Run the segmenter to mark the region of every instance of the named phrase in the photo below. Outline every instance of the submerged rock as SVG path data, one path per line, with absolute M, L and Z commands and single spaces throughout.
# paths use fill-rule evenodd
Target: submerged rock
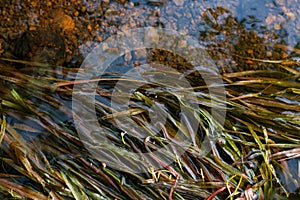
M 15 56 L 19 58 L 24 60 L 36 62 L 45 63 L 52 65 L 60 65 L 64 62 L 65 54 L 66 47 L 64 39 L 61 35 L 49 30 L 29 30 L 31 31 L 26 31 L 22 34 L 20 38 L 17 39 L 15 43 L 13 52 Z

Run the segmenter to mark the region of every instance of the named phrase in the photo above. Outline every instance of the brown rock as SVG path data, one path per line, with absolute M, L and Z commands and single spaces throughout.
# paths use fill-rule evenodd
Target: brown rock
M 68 15 L 66 15 L 62 9 L 57 9 L 59 10 L 54 11 L 52 17 L 53 15 L 53 21 L 55 28 L 59 28 L 62 29 L 63 33 L 66 30 L 73 30 L 75 27 L 75 23 L 73 19 Z
M 21 59 L 36 62 L 45 63 L 53 65 L 59 65 L 63 63 L 64 58 L 66 49 L 64 39 L 58 34 L 49 30 L 33 30 L 24 32 L 21 36 L 16 42 L 14 46 L 14 55 Z

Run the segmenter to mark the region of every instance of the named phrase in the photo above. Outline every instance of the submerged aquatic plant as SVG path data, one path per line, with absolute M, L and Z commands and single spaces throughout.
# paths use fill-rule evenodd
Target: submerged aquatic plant
M 96 132 L 84 139 L 78 136 L 72 118 L 71 101 L 73 85 L 81 83 L 74 81 L 77 69 L 54 68 L 26 62 L 27 67 L 17 70 L 11 66 L 15 61 L 0 62 L 1 74 L 1 102 L 0 157 L 1 163 L 0 184 L 0 198 L 31 199 L 202 199 L 283 199 L 290 195 L 299 184 L 299 175 L 295 166 L 288 162 L 299 157 L 300 132 L 299 103 L 299 74 L 296 70 L 276 71 L 268 71 L 260 70 L 222 74 L 227 97 L 226 101 L 208 95 L 206 86 L 197 78 L 190 77 L 192 88 L 176 88 L 195 98 L 189 99 L 197 105 L 196 109 L 186 106 L 179 96 L 161 88 L 174 87 L 170 85 L 157 85 L 145 84 L 132 94 L 130 107 L 120 113 L 106 102 L 112 98 L 112 89 L 120 77 L 115 73 L 108 73 L 102 77 L 91 81 L 100 81 L 97 90 L 98 96 L 95 103 L 95 108 L 99 122 L 105 131 L 106 136 L 111 141 L 111 145 L 101 147 L 108 159 L 125 159 L 129 165 L 123 168 L 138 167 L 144 169 L 148 173 L 135 173 L 129 170 L 125 172 L 116 169 L 108 163 L 100 161 L 89 152 L 86 147 L 98 149 L 98 143 L 90 143 L 99 136 Z M 204 155 L 199 152 L 205 135 L 212 128 L 221 130 L 217 136 L 217 142 L 211 144 L 212 151 Z M 220 125 L 210 112 L 213 107 L 224 109 L 221 105 L 226 105 L 227 113 L 224 126 Z M 130 117 L 138 128 L 127 132 L 120 130 L 117 121 L 125 117 Z M 199 126 L 197 132 L 190 131 L 188 117 L 181 112 L 182 105 L 198 120 Z M 155 106 L 157 115 L 162 115 L 166 117 L 165 123 L 157 123 L 157 128 L 150 124 L 149 115 L 152 111 L 150 106 Z M 175 147 L 181 144 L 187 145 L 183 154 L 178 154 Z M 151 153 L 171 143 L 170 148 L 165 148 L 160 156 Z M 117 106 L 122 106 L 125 98 L 120 91 Z M 127 77 L 123 82 L 130 87 L 131 82 L 138 81 L 131 77 Z M 137 137 L 141 132 L 148 133 L 148 137 Z M 188 137 L 192 143 L 182 143 Z M 150 153 L 149 157 L 142 156 L 145 152 Z M 180 140 L 174 140 L 176 133 Z M 175 160 L 172 164 L 166 163 L 170 160 Z M 76 102 L 84 106 L 85 102 Z M 273 64 L 284 65 L 280 62 Z M 39 71 L 35 73 L 26 72 Z M 159 127 L 160 131 L 156 134 Z

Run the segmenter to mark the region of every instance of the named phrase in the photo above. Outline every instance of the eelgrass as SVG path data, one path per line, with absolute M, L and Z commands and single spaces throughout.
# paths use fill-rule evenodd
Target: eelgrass
M 224 85 L 227 97 L 226 101 L 207 95 L 205 85 L 193 81 L 193 88 L 177 88 L 177 94 L 183 93 L 197 98 L 192 100 L 198 105 L 197 109 L 188 106 L 181 101 L 181 95 L 176 95 L 167 90 L 160 90 L 173 86 L 146 84 L 133 93 L 131 100 L 131 107 L 121 112 L 116 108 L 121 108 L 126 100 L 121 91 L 114 108 L 105 102 L 111 99 L 112 92 L 108 86 L 113 87 L 118 80 L 118 74 L 108 74 L 104 77 L 90 81 L 100 81 L 95 106 L 99 121 L 111 143 L 105 146 L 93 141 L 103 137 L 96 132 L 86 138 L 79 137 L 72 119 L 71 101 L 73 85 L 81 83 L 74 81 L 75 72 L 62 68 L 59 72 L 49 66 L 42 66 L 31 63 L 22 63 L 34 65 L 18 70 L 1 61 L 1 84 L 1 125 L 0 134 L 1 150 L 0 199 L 10 198 L 21 199 L 145 199 L 245 199 L 249 198 L 270 199 L 286 199 L 300 183 L 299 174 L 295 172 L 295 166 L 291 166 L 288 161 L 299 157 L 300 140 L 299 95 L 299 75 L 288 71 L 247 71 L 235 73 L 223 74 Z M 212 151 L 204 155 L 200 151 L 204 136 L 213 128 L 218 128 L 217 143 L 212 143 Z M 117 170 L 107 162 L 101 162 L 86 149 L 94 149 L 111 160 L 124 159 L 128 165 L 124 165 L 125 172 Z M 211 108 L 223 109 L 226 104 L 227 113 L 224 126 L 220 125 L 210 114 Z M 156 112 L 167 119 L 164 123 L 157 123 L 158 128 L 151 125 L 148 115 L 154 105 Z M 189 117 L 180 111 L 183 106 L 190 115 L 195 115 L 200 128 L 194 133 L 189 126 Z M 137 128 L 124 132 L 117 123 L 126 123 L 123 119 L 129 116 L 136 124 Z M 168 144 L 173 144 L 158 155 L 152 153 Z M 143 169 L 147 173 L 134 173 L 129 169 L 133 167 Z M 137 81 L 131 77 L 127 77 L 122 81 L 130 87 L 130 82 Z M 176 150 L 181 144 L 187 150 L 182 154 L 178 154 Z M 86 102 L 75 102 L 84 107 Z M 178 143 L 190 139 L 191 143 Z M 166 162 L 173 159 L 172 165 Z M 179 139 L 174 141 L 175 134 Z M 142 156 L 148 152 L 150 156 Z M 92 101 L 87 97 L 85 101 Z M 157 135 L 157 128 L 161 129 Z M 59 76 L 64 72 L 64 77 Z M 25 73 L 29 71 L 36 73 Z

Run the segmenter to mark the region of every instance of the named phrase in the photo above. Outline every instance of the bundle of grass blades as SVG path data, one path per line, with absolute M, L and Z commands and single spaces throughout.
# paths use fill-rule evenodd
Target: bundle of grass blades
M 244 171 L 251 180 L 251 188 L 248 184 L 248 189 L 255 190 L 261 199 L 286 199 L 286 196 L 291 196 L 296 195 L 295 199 L 299 198 L 299 194 L 289 194 L 299 190 L 299 159 L 300 120 L 299 116 L 300 106 L 300 101 L 299 90 L 300 86 L 299 77 L 300 73 L 294 69 L 298 65 L 293 61 L 287 62 L 283 65 L 281 61 L 258 60 L 261 62 L 267 62 L 274 63 L 277 70 L 258 70 L 223 74 L 224 79 L 227 83 L 226 89 L 228 97 L 227 101 L 229 105 L 227 115 L 225 128 L 227 129 L 227 133 L 223 135 L 225 141 L 222 146 L 232 163 L 231 165 Z
M 20 71 L 13 68 L 6 62 L 1 62 L 1 89 L 1 129 L 0 134 L 1 152 L 0 195 L 1 199 L 110 199 L 248 199 L 286 199 L 299 185 L 299 174 L 295 173 L 295 166 L 291 166 L 288 161 L 299 157 L 299 102 L 300 84 L 297 80 L 298 73 L 271 71 L 247 71 L 222 75 L 228 99 L 224 102 L 216 97 L 212 100 L 206 93 L 205 85 L 193 79 L 193 88 L 178 88 L 196 97 L 197 109 L 185 108 L 197 117 L 199 125 L 197 133 L 189 131 L 189 122 L 182 124 L 181 108 L 185 106 L 181 101 L 181 97 L 161 88 L 172 88 L 172 85 L 145 85 L 134 92 L 131 98 L 131 107 L 121 112 L 114 110 L 124 102 L 121 92 L 114 108 L 104 102 L 112 98 L 112 89 L 118 79 L 118 74 L 107 74 L 97 81 L 101 83 L 97 89 L 99 96 L 95 103 L 95 109 L 101 126 L 110 142 L 110 146 L 102 146 L 107 154 L 102 155 L 112 159 L 122 158 L 128 161 L 130 167 L 144 169 L 146 173 L 135 173 L 129 170 L 119 170 L 100 160 L 88 151 L 87 147 L 100 148 L 98 144 L 90 141 L 98 135 L 92 135 L 88 138 L 80 138 L 72 121 L 71 98 L 75 75 L 70 68 L 66 74 L 64 67 L 60 70 L 39 66 L 34 63 Z M 217 143 L 212 143 L 212 151 L 205 155 L 199 153 L 206 131 L 213 127 L 223 131 L 218 134 Z M 134 137 L 140 133 L 120 130 L 117 120 L 127 117 L 133 119 L 141 131 L 148 133 L 149 137 Z M 150 107 L 156 105 L 156 112 L 161 113 L 167 118 L 163 124 L 159 124 L 161 131 L 155 135 L 157 127 L 152 127 L 149 120 Z M 227 113 L 224 128 L 210 114 L 211 107 L 220 107 L 218 103 L 227 104 Z M 178 154 L 174 150 L 180 141 L 173 140 L 175 134 L 179 134 L 181 139 L 194 138 L 183 154 Z M 170 143 L 172 148 L 165 148 L 160 157 L 154 152 Z M 130 76 L 123 83 L 129 85 L 136 80 Z M 38 69 L 40 75 L 29 73 Z M 147 157 L 141 156 L 146 152 L 153 156 Z M 171 164 L 164 162 L 174 160 Z

